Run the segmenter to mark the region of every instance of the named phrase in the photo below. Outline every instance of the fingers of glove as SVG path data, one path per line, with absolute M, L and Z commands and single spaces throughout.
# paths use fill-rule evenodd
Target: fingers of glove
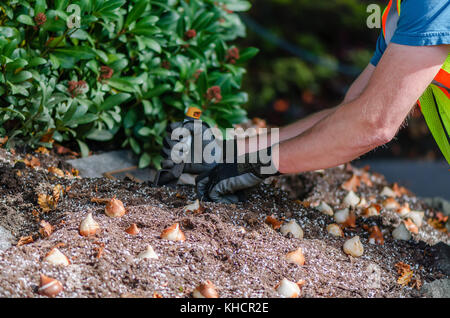
M 211 197 L 210 198 L 213 202 L 229 204 L 234 204 L 239 202 L 239 198 L 238 195 L 232 194 L 227 194 L 229 195 L 218 196 L 214 196 L 214 195 Z
M 209 171 L 199 175 L 196 179 L 196 188 L 198 196 L 200 200 L 207 200 L 208 198 L 207 190 L 209 183 L 209 174 L 210 172 Z
M 173 161 L 169 159 L 168 159 L 161 161 L 161 165 L 163 169 L 170 169 L 175 165 Z
M 169 134 L 174 130 L 179 127 L 183 126 L 183 122 L 174 122 L 166 126 L 166 132 Z
M 245 173 L 247 174 L 240 175 L 222 180 L 216 184 L 212 186 L 208 193 L 208 195 L 213 201 L 218 202 L 226 196 L 230 194 L 234 194 L 240 190 L 250 188 L 260 183 L 262 180 L 256 176 L 251 173 Z M 237 201 L 239 201 L 239 198 L 236 194 Z

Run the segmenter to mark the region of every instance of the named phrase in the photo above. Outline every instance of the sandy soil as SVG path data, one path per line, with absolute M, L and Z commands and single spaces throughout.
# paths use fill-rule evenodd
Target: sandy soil
M 70 169 L 56 158 L 39 154 L 41 167 L 31 168 L 17 161 L 20 157 L 0 149 L 0 225 L 13 233 L 18 241 L 21 236 L 33 235 L 34 242 L 20 246 L 14 246 L 0 253 L 0 297 L 40 297 L 37 292 L 41 273 L 59 280 L 65 289 L 56 297 L 152 297 L 155 292 L 164 297 L 190 297 L 193 289 L 200 283 L 208 279 L 215 284 L 221 297 L 280 297 L 273 287 L 284 278 L 294 281 L 304 280 L 301 297 L 418 297 L 421 293 L 415 288 L 397 284 L 398 275 L 395 264 L 403 262 L 409 265 L 422 283 L 445 277 L 434 265 L 433 245 L 440 241 L 450 243 L 448 234 L 436 230 L 425 221 L 435 213 L 411 194 L 395 198 L 400 203 L 408 202 L 412 209 L 426 212 L 424 223 L 410 241 L 399 241 L 392 238 L 391 231 L 402 221 L 398 214 L 383 208 L 380 217 L 365 218 L 361 216 L 361 209 L 356 209 L 356 228 L 344 228 L 345 238 L 336 238 L 327 233 L 326 226 L 335 222 L 332 217 L 321 213 L 311 206 L 323 200 L 337 210 L 347 192 L 339 186 L 354 173 L 365 172 L 348 167 L 273 179 L 248 193 L 248 202 L 232 205 L 202 203 L 205 209 L 202 213 L 184 212 L 183 207 L 196 197 L 192 187 L 157 188 L 127 180 L 61 178 L 47 171 L 47 167 L 58 166 L 63 170 Z M 269 215 L 285 221 L 294 219 L 303 227 L 304 239 L 285 237 L 264 222 Z M 370 201 L 379 203 L 386 199 L 379 194 L 387 183 L 381 175 L 371 173 L 372 187 L 362 184 L 356 193 Z M 104 214 L 104 205 L 90 202 L 92 197 L 109 198 L 114 196 L 123 201 L 128 211 L 122 218 L 110 218 Z M 44 193 L 50 195 L 54 186 L 60 184 L 66 191 L 54 209 L 44 214 L 37 201 L 38 195 Z M 94 237 L 82 237 L 78 231 L 80 221 L 90 212 L 103 229 Z M 348 256 L 341 250 L 345 240 L 358 234 L 364 247 L 364 254 L 358 258 Z M 173 242 L 159 238 L 162 230 L 178 221 L 187 239 L 183 242 Z M 70 266 L 54 266 L 42 260 L 55 245 L 70 259 Z M 369 232 L 362 228 L 364 224 L 378 224 L 384 235 L 385 245 L 369 244 Z M 300 266 L 287 263 L 282 256 L 300 247 L 303 251 L 306 265 Z M 139 260 L 136 256 L 150 244 L 159 256 L 157 260 Z M 54 232 L 47 238 L 39 234 L 40 220 L 45 220 L 54 226 Z M 124 231 L 132 223 L 136 223 L 141 230 L 137 236 L 130 235 Z

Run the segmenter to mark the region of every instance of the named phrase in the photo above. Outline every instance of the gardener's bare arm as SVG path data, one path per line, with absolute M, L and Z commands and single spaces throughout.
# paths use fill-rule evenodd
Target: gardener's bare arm
M 299 136 L 283 142 L 278 146 L 280 155 L 279 160 L 275 157 L 274 162 L 281 173 L 293 173 L 331 167 L 350 161 L 371 150 L 390 141 L 395 135 L 407 115 L 417 100 L 436 75 L 447 56 L 449 51 L 449 46 L 437 46 L 417 47 L 400 45 L 391 43 L 388 47 L 363 92 L 354 100 L 338 107 L 335 111 Z
M 296 137 L 313 126 L 318 122 L 331 114 L 341 105 L 349 102 L 357 98 L 364 90 L 372 75 L 375 67 L 370 63 L 352 84 L 347 92 L 343 101 L 340 105 L 317 112 L 313 114 L 284 127 L 280 128 L 279 133 L 279 139 L 272 138 L 270 134 L 267 137 L 267 145 L 271 145 Z M 263 137 L 261 136 L 246 139 L 246 148 L 239 147 L 239 154 L 255 151 L 261 148 L 263 144 L 258 143 L 258 138 Z M 249 146 L 251 143 L 252 147 Z

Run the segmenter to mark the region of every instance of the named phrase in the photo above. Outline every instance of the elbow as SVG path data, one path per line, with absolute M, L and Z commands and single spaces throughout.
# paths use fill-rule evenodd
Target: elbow
M 383 145 L 390 142 L 395 136 L 398 130 L 396 126 L 377 123 L 371 123 L 366 126 L 366 132 L 367 130 L 366 139 L 367 145 L 371 148 L 375 148 Z

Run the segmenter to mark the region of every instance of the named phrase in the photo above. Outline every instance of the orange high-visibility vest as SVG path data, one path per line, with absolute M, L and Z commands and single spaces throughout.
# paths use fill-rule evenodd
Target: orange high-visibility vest
M 450 52 L 441 69 L 432 82 L 420 98 L 418 102 L 428 126 L 435 140 L 447 161 L 450 165 Z M 389 44 L 395 32 L 401 12 L 401 0 L 390 0 L 382 16 L 382 26 L 383 36 L 387 45 Z

